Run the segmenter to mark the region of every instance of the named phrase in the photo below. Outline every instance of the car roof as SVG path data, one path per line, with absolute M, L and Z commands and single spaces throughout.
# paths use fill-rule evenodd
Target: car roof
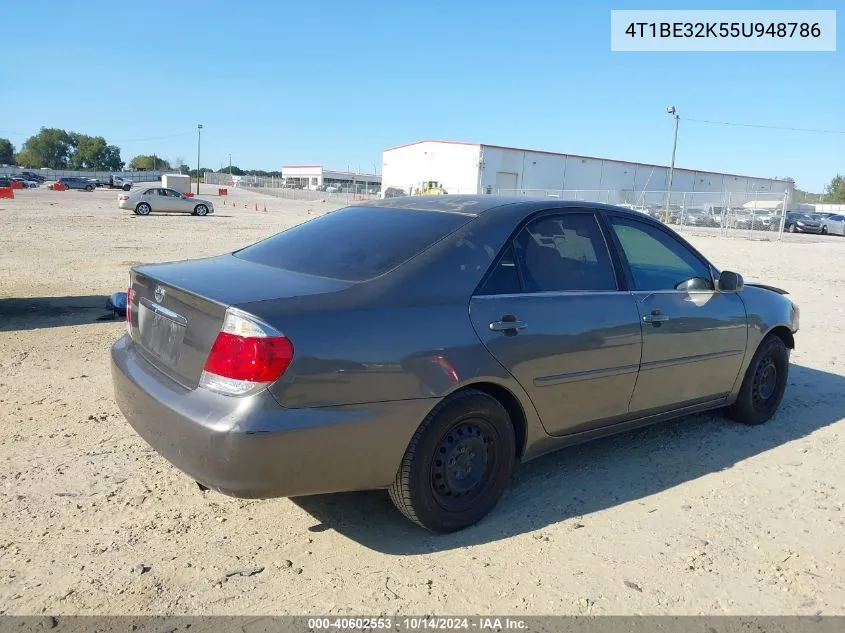
M 445 212 L 476 216 L 504 207 L 528 207 L 552 209 L 592 209 L 613 211 L 639 218 L 651 219 L 647 214 L 626 208 L 602 203 L 554 198 L 521 196 L 471 195 L 424 195 L 422 196 L 407 196 L 362 202 L 355 206 L 365 206 L 412 210 Z

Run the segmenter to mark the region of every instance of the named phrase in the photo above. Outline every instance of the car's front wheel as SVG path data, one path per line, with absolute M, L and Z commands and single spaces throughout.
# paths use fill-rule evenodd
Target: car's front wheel
M 736 402 L 727 408 L 728 416 L 738 422 L 754 425 L 763 423 L 774 415 L 782 399 L 787 384 L 789 364 L 789 352 L 783 341 L 777 336 L 770 334 L 764 338 L 754 355 L 744 377 Z
M 788 227 L 788 232 L 793 233 L 797 232 L 796 231 L 796 226 L 793 224 Z
M 136 214 L 144 216 L 149 215 L 151 208 L 149 204 L 142 202 L 137 205 L 135 209 Z
M 208 208 L 206 205 L 200 204 L 195 207 L 193 214 L 199 216 L 204 216 L 208 214 Z
M 821 230 L 821 234 L 823 235 L 827 235 L 828 234 L 828 230 L 826 226 L 822 226 Z
M 467 390 L 452 395 L 439 404 L 425 419 L 410 442 L 389 493 L 394 504 L 408 519 L 434 532 L 447 533 L 465 528 L 481 520 L 496 505 L 509 481 L 515 462 L 515 434 L 510 417 L 504 407 L 494 398 L 478 390 Z

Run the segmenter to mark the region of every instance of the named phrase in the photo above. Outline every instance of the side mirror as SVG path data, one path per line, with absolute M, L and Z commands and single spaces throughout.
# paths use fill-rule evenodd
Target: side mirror
M 737 273 L 729 271 L 722 271 L 718 281 L 718 289 L 722 292 L 738 292 L 742 290 L 744 286 L 744 281 L 741 275 Z

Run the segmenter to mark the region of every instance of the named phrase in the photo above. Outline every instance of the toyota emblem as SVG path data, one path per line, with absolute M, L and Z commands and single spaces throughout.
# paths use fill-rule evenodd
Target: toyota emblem
M 162 302 L 165 296 L 165 289 L 161 286 L 156 286 L 154 293 L 154 297 L 156 302 L 158 303 Z

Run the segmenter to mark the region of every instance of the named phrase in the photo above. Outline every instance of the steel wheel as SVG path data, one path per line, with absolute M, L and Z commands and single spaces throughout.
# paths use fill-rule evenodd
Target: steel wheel
M 460 512 L 472 506 L 495 467 L 495 453 L 492 449 L 494 440 L 488 423 L 481 419 L 464 420 L 446 433 L 440 441 L 431 462 L 431 482 L 432 492 L 440 506 L 452 512 Z
M 787 383 L 789 364 L 789 352 L 783 341 L 777 336 L 769 335 L 762 342 L 755 353 L 747 370 L 735 402 L 726 409 L 730 417 L 739 422 L 750 424 L 761 424 L 773 416 L 781 402 Z
M 467 389 L 448 396 L 430 412 L 414 435 L 406 451 L 389 493 L 395 505 L 408 519 L 432 531 L 443 533 L 460 530 L 476 523 L 489 513 L 499 500 L 510 478 L 516 459 L 515 433 L 509 414 L 498 400 L 483 392 Z
M 777 382 L 777 369 L 771 355 L 766 355 L 761 358 L 757 364 L 752 385 L 752 401 L 756 409 L 762 409 L 766 408 L 776 390 Z

